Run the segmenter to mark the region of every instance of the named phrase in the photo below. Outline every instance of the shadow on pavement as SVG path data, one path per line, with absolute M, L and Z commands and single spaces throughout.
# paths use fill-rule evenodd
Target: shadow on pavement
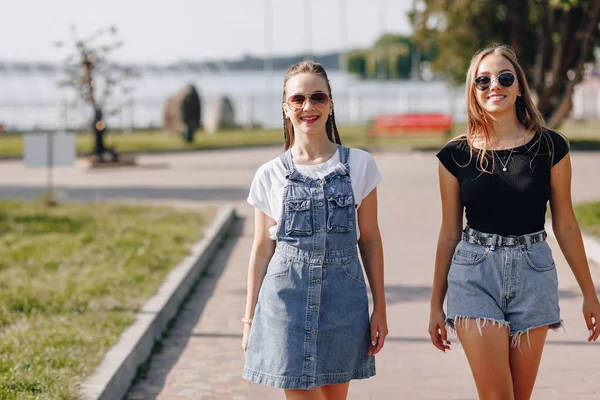
M 431 286 L 418 286 L 396 285 L 386 285 L 385 289 L 387 304 L 390 305 L 408 302 L 429 301 L 432 289 Z
M 55 187 L 55 192 L 60 201 L 95 201 L 137 199 L 172 200 L 207 201 L 221 200 L 226 201 L 237 201 L 244 200 L 247 196 L 249 191 L 245 188 L 225 187 L 154 187 L 96 187 L 92 188 L 82 187 Z M 46 186 L 35 187 L 2 185 L 0 189 L 0 198 L 7 199 L 34 199 L 43 194 L 46 189 Z
M 580 291 L 572 290 L 560 290 L 559 288 L 559 299 L 562 300 L 572 299 L 579 298 L 583 299 L 582 293 Z M 599 297 L 600 295 L 600 288 L 597 288 L 596 292 Z
M 584 339 L 579 341 L 567 340 L 569 341 L 555 340 L 547 340 L 544 346 L 600 346 L 600 343 L 589 343 Z M 429 337 L 409 337 L 389 336 L 386 338 L 386 342 L 396 342 L 419 343 L 426 343 L 431 344 L 431 341 Z M 455 347 L 460 342 L 455 335 L 449 335 L 449 339 Z M 436 350 L 435 349 L 432 344 L 432 350 Z
M 227 265 L 227 261 L 238 239 L 242 235 L 245 222 L 243 218 L 237 218 L 231 231 L 228 235 L 220 250 L 199 279 L 178 315 L 174 317 L 173 324 L 156 346 L 150 359 L 144 366 L 139 368 L 138 375 L 123 399 L 127 399 L 130 394 L 136 391 L 138 382 L 141 386 L 150 384 L 153 389 L 151 394 L 144 390 L 146 400 L 155 400 L 158 394 L 156 389 L 164 387 L 167 376 L 180 358 L 187 345 L 190 338 L 197 336 L 208 336 L 204 334 L 192 333 L 200 318 L 208 301 L 211 297 L 218 282 Z M 223 335 L 234 337 L 239 340 L 238 335 Z

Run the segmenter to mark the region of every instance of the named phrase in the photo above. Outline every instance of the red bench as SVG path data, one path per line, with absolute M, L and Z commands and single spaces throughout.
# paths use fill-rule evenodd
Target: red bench
M 413 136 L 444 135 L 449 136 L 452 128 L 452 117 L 450 114 L 436 113 L 421 114 L 415 113 L 413 114 L 383 114 L 377 115 L 371 127 L 368 132 L 368 136 L 372 137 L 383 136 Z

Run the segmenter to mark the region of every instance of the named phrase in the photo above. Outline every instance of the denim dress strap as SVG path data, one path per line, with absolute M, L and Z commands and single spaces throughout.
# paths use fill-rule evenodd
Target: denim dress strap
M 330 181 L 334 176 L 342 176 L 349 175 L 350 169 L 348 163 L 350 149 L 338 144 L 338 149 L 339 153 L 340 161 L 334 170 L 324 178 L 326 181 Z
M 291 160 L 290 154 L 289 154 L 291 150 L 289 149 L 283 153 L 279 157 L 286 170 L 286 178 L 291 174 L 294 169 Z
M 337 144 L 340 155 L 340 162 L 343 164 L 347 164 L 349 156 L 350 150 L 350 149 L 339 144 Z

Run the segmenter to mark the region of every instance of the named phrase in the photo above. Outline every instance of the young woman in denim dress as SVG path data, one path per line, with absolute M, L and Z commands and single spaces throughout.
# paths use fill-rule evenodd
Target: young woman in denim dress
M 584 297 L 583 312 L 589 331 L 588 341 L 595 341 L 600 334 L 600 306 L 587 262 L 581 235 L 572 207 L 570 191 L 571 167 L 568 142 L 561 134 L 545 128 L 543 119 L 533 103 L 524 73 L 510 47 L 497 45 L 478 52 L 472 59 L 466 81 L 468 123 L 466 134 L 451 141 L 438 153 L 442 217 L 436 257 L 429 330 L 433 345 L 442 351 L 450 350 L 446 327 L 456 330 L 470 365 L 480 399 L 529 399 L 532 393 L 548 330 L 562 326 L 559 309 L 557 273 L 544 228 L 548 200 L 552 213 L 552 227 L 558 243 L 580 286 Z M 442 309 L 447 292 L 447 317 Z M 463 230 L 463 210 L 466 215 L 467 225 Z
M 336 124 L 330 85 L 325 71 L 321 65 L 311 62 L 303 62 L 289 67 L 284 81 L 283 104 L 285 151 L 281 156 L 261 166 L 255 175 L 248 200 L 255 208 L 255 234 L 249 265 L 247 301 L 244 322 L 243 346 L 246 356 L 243 377 L 253 382 L 284 389 L 287 399 L 307 399 L 331 400 L 346 399 L 350 380 L 369 378 L 375 374 L 375 356 L 383 346 L 387 331 L 382 244 L 377 221 L 377 185 L 381 178 L 373 157 L 366 152 L 341 146 Z M 373 310 L 370 318 L 366 283 L 363 274 L 361 259 L 367 275 L 373 298 Z

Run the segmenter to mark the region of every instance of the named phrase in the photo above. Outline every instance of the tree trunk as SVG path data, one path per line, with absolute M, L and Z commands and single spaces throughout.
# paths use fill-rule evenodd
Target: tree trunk
M 549 119 L 559 105 L 559 98 L 564 94 L 567 82 L 567 68 L 569 61 L 565 60 L 569 42 L 573 48 L 573 44 L 576 40 L 575 35 L 571 27 L 572 14 L 573 10 L 566 11 L 549 9 L 551 13 L 560 13 L 556 18 L 561 21 L 556 26 L 554 30 L 547 33 L 553 36 L 557 33 L 560 38 L 560 41 L 553 41 L 553 55 L 549 70 L 543 70 L 544 76 L 548 71 L 553 79 L 549 82 L 545 82 L 545 76 L 542 81 L 542 91 L 537 93 L 538 97 L 538 108 L 546 120 Z
M 554 14 L 550 8 L 547 0 L 536 7 L 537 21 L 537 35 L 539 42 L 533 70 L 533 90 L 539 97 L 543 92 L 545 85 L 545 72 L 548 68 L 549 61 L 553 42 L 552 43 L 551 33 L 554 28 Z
M 526 1 L 518 0 L 509 0 L 506 5 L 510 8 L 512 17 L 510 27 L 510 45 L 518 56 L 522 53 L 522 39 L 525 34 L 524 18 L 528 14 Z
M 95 137 L 95 141 L 94 154 L 101 160 L 106 150 L 104 142 L 104 138 L 105 128 L 102 120 L 103 116 L 102 114 L 102 110 L 95 102 L 91 102 L 94 108 L 94 116 L 92 124 L 92 131 Z
M 586 25 L 583 26 L 579 36 L 582 43 L 580 54 L 574 71 L 576 76 L 567 84 L 559 105 L 551 117 L 548 124 L 552 128 L 556 128 L 560 126 L 569 115 L 572 109 L 573 103 L 573 97 L 575 85 L 581 82 L 583 78 L 583 71 L 585 63 L 589 60 L 593 52 L 598 33 L 598 25 L 600 22 L 600 2 L 595 1 L 593 6 L 590 10 L 586 10 L 582 14 L 586 15 L 589 17 Z

